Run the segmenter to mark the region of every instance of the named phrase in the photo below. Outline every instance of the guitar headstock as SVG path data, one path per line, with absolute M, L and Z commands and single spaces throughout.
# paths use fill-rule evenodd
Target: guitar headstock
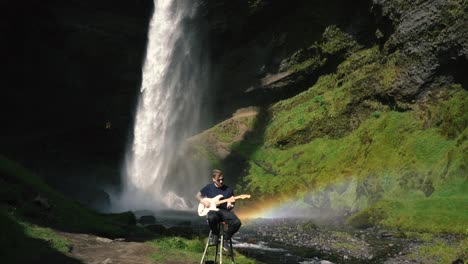
M 235 199 L 244 199 L 249 198 L 252 196 L 248 194 L 243 194 L 235 197 L 237 198 Z

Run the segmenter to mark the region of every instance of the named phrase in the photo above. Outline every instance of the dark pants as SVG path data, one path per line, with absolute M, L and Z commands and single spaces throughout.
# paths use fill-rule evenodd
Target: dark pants
M 241 225 L 241 222 L 237 216 L 231 211 L 221 209 L 218 211 L 209 211 L 207 215 L 208 222 L 211 230 L 213 234 L 218 235 L 219 235 L 219 231 L 218 226 L 219 222 L 225 222 L 228 224 L 228 228 L 226 232 L 225 239 L 230 239 L 239 229 Z

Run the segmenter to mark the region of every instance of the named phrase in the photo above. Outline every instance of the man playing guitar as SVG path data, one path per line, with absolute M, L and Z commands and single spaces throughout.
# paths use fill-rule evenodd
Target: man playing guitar
M 209 245 L 214 245 L 217 243 L 219 234 L 218 226 L 219 222 L 226 222 L 228 226 L 224 239 L 229 241 L 234 234 L 238 231 L 241 225 L 241 222 L 237 216 L 231 211 L 234 207 L 235 199 L 232 188 L 224 184 L 224 179 L 223 172 L 215 168 L 212 173 L 212 183 L 206 185 L 195 195 L 196 199 L 206 208 L 215 207 L 209 199 L 217 197 L 217 201 L 222 198 L 227 201 L 217 205 L 216 209 L 207 211 L 207 217 L 209 225 L 213 235 Z M 229 244 L 223 241 L 223 245 L 227 245 Z

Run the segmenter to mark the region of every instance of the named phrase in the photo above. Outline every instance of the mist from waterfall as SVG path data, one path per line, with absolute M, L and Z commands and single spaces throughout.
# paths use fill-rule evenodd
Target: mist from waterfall
M 146 56 L 143 69 L 141 92 L 136 113 L 133 135 L 133 143 L 127 153 L 123 176 L 123 189 L 120 196 L 112 197 L 113 210 L 162 209 L 160 208 L 186 209 L 192 207 L 190 200 L 205 181 L 207 176 L 202 174 L 204 170 L 201 164 L 193 164 L 187 159 L 184 144 L 186 139 L 199 131 L 203 107 L 202 100 L 209 84 L 208 65 L 205 60 L 207 48 L 202 45 L 203 31 L 196 18 L 197 8 L 195 1 L 155 0 L 155 7 L 149 29 Z

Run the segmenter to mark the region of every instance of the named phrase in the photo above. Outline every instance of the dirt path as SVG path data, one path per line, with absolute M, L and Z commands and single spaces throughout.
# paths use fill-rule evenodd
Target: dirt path
M 93 235 L 84 234 L 62 233 L 59 234 L 68 239 L 72 245 L 71 252 L 67 254 L 67 255 L 80 261 L 86 264 L 115 264 L 119 263 L 132 264 L 144 264 L 157 263 L 159 262 L 149 260 L 148 256 L 159 251 L 157 249 L 147 244 L 140 242 L 130 242 L 100 238 Z

